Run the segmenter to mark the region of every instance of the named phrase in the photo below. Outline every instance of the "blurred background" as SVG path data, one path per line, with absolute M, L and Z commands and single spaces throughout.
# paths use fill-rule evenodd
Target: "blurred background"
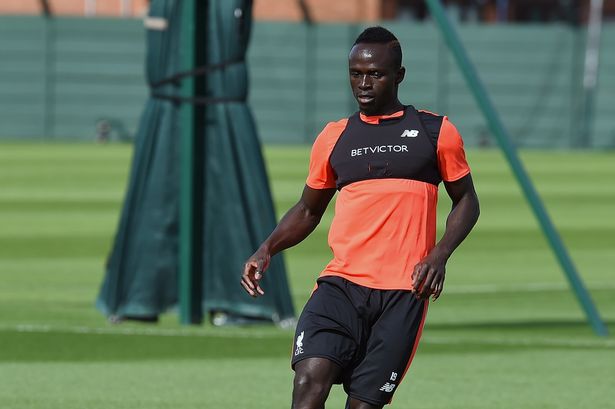
M 190 327 L 179 325 L 176 307 L 163 314 L 156 325 L 129 321 L 113 323 L 95 307 L 125 200 L 138 131 L 149 92 L 145 67 L 149 1 L 140 0 L 3 0 L 0 4 L 0 406 L 8 408 L 192 408 L 201 407 L 288 408 L 292 381 L 288 355 L 293 341 L 292 330 L 269 325 L 215 326 L 210 322 Z M 448 116 L 463 135 L 482 210 L 478 226 L 450 260 L 444 295 L 431 306 L 421 346 L 409 374 L 394 398 L 393 407 L 470 408 L 615 408 L 612 392 L 615 362 L 615 340 L 594 334 L 467 85 L 423 0 L 255 0 L 252 5 L 251 37 L 247 51 L 248 104 L 254 116 L 277 218 L 298 200 L 306 178 L 310 144 L 326 123 L 347 116 L 357 109 L 347 81 L 347 54 L 357 35 L 367 26 L 378 24 L 393 30 L 402 44 L 407 75 L 400 92 L 402 102 Z M 615 325 L 615 0 L 469 0 L 442 2 L 495 105 L 600 314 L 612 334 Z M 318 273 L 330 259 L 326 233 L 334 211 L 331 205 L 320 226 L 304 243 L 287 251 L 284 258 L 294 310 L 298 313 L 309 296 Z M 439 233 L 451 205 L 444 192 L 439 205 Z M 344 394 L 338 387 L 332 392 L 330 407 L 343 407 Z
M 345 59 L 348 46 L 366 24 L 383 21 L 403 39 L 405 62 L 409 72 L 401 97 L 419 106 L 454 117 L 468 144 L 490 146 L 487 127 L 435 26 L 431 24 L 424 1 L 381 0 L 313 1 L 254 1 L 254 25 L 248 55 L 250 86 L 249 99 L 264 143 L 310 143 L 326 121 L 347 115 L 355 109 L 345 78 Z M 134 136 L 147 88 L 144 78 L 145 32 L 142 21 L 149 4 L 145 1 L 15 1 L 6 0 L 1 3 L 2 63 L 0 113 L 0 138 L 92 140 L 98 138 L 130 139 Z M 516 142 L 521 146 L 551 148 L 607 148 L 615 146 L 615 132 L 611 118 L 615 85 L 615 33 L 609 21 L 615 20 L 615 1 L 603 1 L 602 17 L 605 22 L 594 45 L 600 58 L 596 73 L 586 71 L 588 0 L 492 1 L 445 1 L 450 16 L 460 24 L 458 31 Z M 583 85 L 586 74 L 600 79 L 596 86 Z M 46 3 L 53 19 L 40 18 Z M 284 115 L 278 114 L 279 104 L 285 105 Z

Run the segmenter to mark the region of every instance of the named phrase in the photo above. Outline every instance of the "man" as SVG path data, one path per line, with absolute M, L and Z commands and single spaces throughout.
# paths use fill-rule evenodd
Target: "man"
M 302 241 L 314 230 L 335 192 L 339 191 L 334 219 L 329 231 L 329 244 L 333 252 L 333 259 L 325 268 L 298 321 L 293 350 L 292 366 L 295 372 L 292 409 L 323 408 L 332 384 L 342 382 L 348 397 L 346 408 L 367 409 L 381 408 L 388 403 L 408 368 L 418 345 L 430 295 L 435 301 L 442 292 L 447 260 L 477 222 L 479 205 L 459 134 L 448 118 L 402 105 L 398 98 L 398 87 L 405 75 L 399 42 L 392 33 L 381 27 L 371 27 L 360 34 L 349 54 L 350 84 L 360 110 L 347 119 L 328 124 L 317 138 L 312 148 L 308 178 L 300 200 L 286 214 L 272 233 L 245 263 L 241 284 L 250 295 L 256 297 L 265 293 L 258 283 L 268 266 L 271 256 Z M 437 187 L 442 179 L 453 204 L 443 237 L 435 244 Z

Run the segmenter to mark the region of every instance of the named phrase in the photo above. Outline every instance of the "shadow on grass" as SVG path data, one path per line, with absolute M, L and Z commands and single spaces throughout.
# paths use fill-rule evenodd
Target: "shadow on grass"
M 67 332 L 23 332 L 5 331 L 0 333 L 2 348 L 0 348 L 0 360 L 5 362 L 30 361 L 121 361 L 171 359 L 224 359 L 235 358 L 239 359 L 277 357 L 289 356 L 292 344 L 292 335 L 259 339 L 217 336 L 210 337 L 198 336 L 184 336 L 101 334 L 83 334 Z

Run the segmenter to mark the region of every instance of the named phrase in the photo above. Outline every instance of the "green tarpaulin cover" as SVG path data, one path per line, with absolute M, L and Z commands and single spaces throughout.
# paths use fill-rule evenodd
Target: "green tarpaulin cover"
M 203 206 L 195 209 L 203 226 L 193 226 L 202 237 L 202 306 L 205 312 L 221 312 L 233 323 L 252 318 L 283 322 L 295 316 L 283 261 L 280 256 L 274 257 L 263 285 L 267 292 L 266 296 L 255 300 L 246 295 L 239 283 L 243 261 L 252 253 L 275 226 L 275 216 L 261 149 L 252 115 L 246 103 L 248 89 L 245 56 L 250 34 L 252 1 L 210 0 L 204 18 L 195 24 L 204 24 L 194 33 L 205 33 L 205 39 L 196 39 L 197 51 L 207 66 L 222 64 L 221 68 L 207 71 L 202 89 L 196 89 L 196 97 L 221 98 L 226 102 L 212 102 L 195 111 L 205 116 L 195 130 L 194 138 L 203 138 L 195 145 L 202 149 L 201 165 L 204 173 L 201 189 Z M 126 196 L 116 236 L 97 303 L 98 308 L 106 315 L 129 318 L 150 319 L 178 304 L 180 161 L 190 153 L 181 152 L 180 133 L 185 124 L 180 122 L 180 112 L 188 103 L 153 96 L 147 101 L 136 139 L 134 154 Z M 147 34 L 147 78 L 151 85 L 192 67 L 180 67 L 179 52 L 184 43 L 181 27 L 183 7 L 193 7 L 193 1 L 153 0 L 149 12 L 150 21 L 156 22 Z M 154 87 L 156 95 L 187 97 L 192 95 L 181 95 L 181 80 Z

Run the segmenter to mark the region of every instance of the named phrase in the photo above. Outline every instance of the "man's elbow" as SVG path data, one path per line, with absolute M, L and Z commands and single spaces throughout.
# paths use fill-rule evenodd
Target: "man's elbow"
M 453 208 L 459 207 L 459 208 L 468 219 L 478 220 L 480 213 L 480 204 L 476 192 L 472 190 L 462 195 L 457 202 L 453 204 Z
M 472 194 L 472 198 L 471 201 L 475 220 L 479 220 L 478 219 L 480 215 L 480 204 L 477 196 L 475 192 Z
M 324 212 L 320 211 L 319 209 L 315 209 L 309 206 L 302 202 L 298 202 L 301 210 L 302 219 L 311 223 L 318 224 L 320 221 Z

